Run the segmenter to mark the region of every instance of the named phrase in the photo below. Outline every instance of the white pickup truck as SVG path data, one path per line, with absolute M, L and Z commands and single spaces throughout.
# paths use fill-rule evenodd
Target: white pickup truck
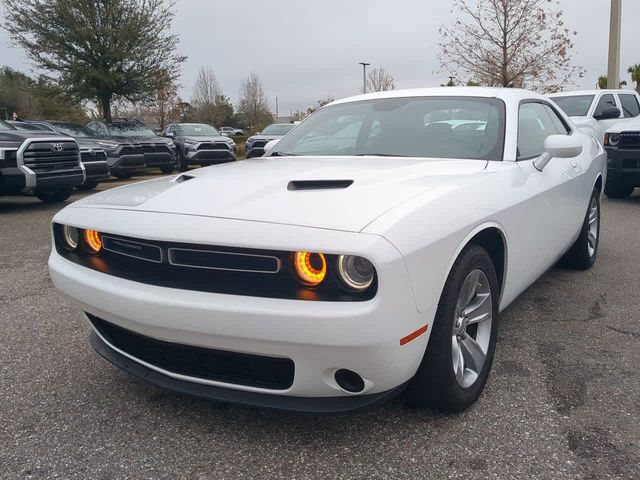
M 591 134 L 599 141 L 604 144 L 605 132 L 613 125 L 630 121 L 640 115 L 640 95 L 634 91 L 628 90 L 583 90 L 577 91 L 556 93 L 549 96 L 573 121 L 583 132 Z

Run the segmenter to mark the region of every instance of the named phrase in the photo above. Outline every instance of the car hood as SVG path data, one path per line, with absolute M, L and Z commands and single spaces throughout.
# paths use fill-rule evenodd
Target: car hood
M 111 136 L 106 139 L 118 141 L 122 143 L 145 144 L 165 144 L 172 143 L 172 140 L 164 137 L 154 136 L 136 136 L 132 137 L 122 136 Z
M 443 160 L 367 157 L 278 157 L 250 161 L 233 162 L 196 170 L 179 176 L 166 177 L 106 191 L 76 202 L 74 207 L 109 208 L 203 216 L 295 225 L 347 231 L 360 231 L 376 218 L 398 205 L 425 192 L 444 195 L 461 188 L 483 173 L 488 162 L 476 160 Z M 330 188 L 318 188 L 318 181 L 330 182 Z
M 80 149 L 102 149 L 103 147 L 95 140 L 90 139 L 85 137 L 74 137 Z
M 67 136 L 56 133 L 44 131 L 11 130 L 0 130 L 0 141 L 5 142 L 18 142 L 22 143 L 24 140 L 32 138 L 41 138 L 48 137 L 63 138 Z
M 267 141 L 278 139 L 282 138 L 285 135 L 256 135 L 249 137 L 248 141 L 266 140 Z
M 631 118 L 623 120 L 611 126 L 606 132 L 612 133 L 633 132 L 640 131 L 640 118 L 636 117 L 635 118 Z

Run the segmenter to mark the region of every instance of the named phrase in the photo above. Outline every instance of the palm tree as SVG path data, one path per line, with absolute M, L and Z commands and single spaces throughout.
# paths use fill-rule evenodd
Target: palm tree
M 603 75 L 598 78 L 597 84 L 599 89 L 607 89 L 608 83 L 608 77 Z
M 640 64 L 636 64 L 628 68 L 628 73 L 631 75 L 632 81 L 636 83 L 636 92 L 637 90 L 640 94 Z

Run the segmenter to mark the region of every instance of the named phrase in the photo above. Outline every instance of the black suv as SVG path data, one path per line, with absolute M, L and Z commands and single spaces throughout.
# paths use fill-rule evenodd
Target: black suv
M 80 159 L 78 144 L 73 138 L 43 131 L 22 131 L 0 120 L 0 195 L 11 195 L 23 193 L 35 194 L 43 202 L 61 202 L 70 197 L 73 188 L 85 182 L 85 169 Z
M 30 125 L 36 127 L 41 131 L 47 131 L 69 136 L 75 139 L 80 149 L 81 160 L 86 170 L 86 182 L 76 188 L 81 190 L 92 190 L 102 181 L 107 180 L 110 176 L 109 168 L 106 151 L 96 140 L 92 132 L 85 127 L 79 124 L 69 122 L 41 120 L 26 120 L 21 123 Z M 14 122 L 14 126 L 19 128 Z
M 202 166 L 228 162 L 236 160 L 236 146 L 234 141 L 230 138 L 222 135 L 210 125 L 193 123 L 185 123 L 181 124 L 169 124 L 164 131 L 164 136 L 173 140 L 176 146 L 178 170 L 186 171 L 190 165 L 195 164 Z
M 169 139 L 157 136 L 152 130 L 143 123 L 137 120 L 117 119 L 110 122 L 102 121 L 97 121 L 91 122 L 86 126 L 98 136 L 104 139 L 109 140 L 121 141 L 125 140 L 134 142 L 141 147 L 146 167 L 154 167 L 159 168 L 165 173 L 170 173 L 175 169 L 176 163 L 176 151 L 174 143 Z

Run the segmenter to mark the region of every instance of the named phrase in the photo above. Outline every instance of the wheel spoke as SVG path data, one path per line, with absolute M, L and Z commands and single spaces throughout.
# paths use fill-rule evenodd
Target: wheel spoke
M 467 335 L 461 342 L 461 349 L 463 360 L 463 364 L 467 364 L 467 367 L 479 375 L 484 363 L 486 356 L 479 344 L 474 339 Z
M 462 351 L 461 342 L 459 339 L 454 339 L 455 350 L 457 351 L 457 357 L 455 358 L 454 371 L 457 380 L 459 385 L 463 385 L 464 380 L 465 362 L 464 356 Z
M 468 317 L 468 324 L 475 324 L 491 318 L 492 314 L 492 305 L 490 292 L 483 294 L 477 294 L 475 299 L 465 308 L 464 312 L 466 317 Z
M 592 208 L 589 215 L 589 223 L 590 225 L 595 223 L 597 220 L 598 215 L 597 214 L 597 208 Z
M 588 240 L 589 246 L 593 249 L 595 249 L 597 239 L 595 234 L 591 232 L 589 232 L 588 236 Z
M 460 293 L 458 297 L 458 306 L 461 310 L 465 308 L 474 297 L 476 295 L 477 287 L 479 281 L 480 275 L 480 270 L 475 270 L 467 277 L 461 288 Z

